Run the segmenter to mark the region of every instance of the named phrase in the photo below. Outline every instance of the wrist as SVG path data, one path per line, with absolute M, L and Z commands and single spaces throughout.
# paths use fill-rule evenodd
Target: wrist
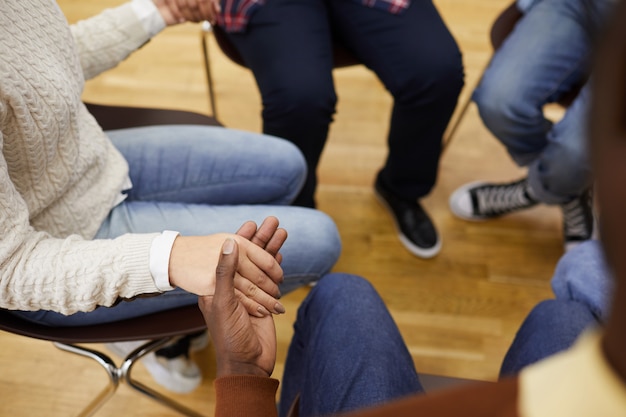
M 165 28 L 167 24 L 165 21 L 162 13 L 154 2 L 150 0 L 132 0 L 130 4 L 132 9 L 144 28 L 151 38 L 153 37 Z
M 149 266 L 151 274 L 155 282 L 156 287 L 161 291 L 166 291 L 174 289 L 174 286 L 172 286 L 169 278 L 169 265 L 173 243 L 180 233 L 173 231 L 165 230 L 153 240 L 150 250 L 150 262 Z
M 218 358 L 216 374 L 216 377 L 222 377 L 238 375 L 241 376 L 251 376 L 270 377 L 271 375 L 258 366 L 253 364 L 246 363 L 242 363 L 234 361 L 220 360 Z
M 184 287 L 182 284 L 186 276 L 189 274 L 187 269 L 196 263 L 192 253 L 194 243 L 197 243 L 193 237 L 184 236 L 178 235 L 174 240 L 172 244 L 170 254 L 168 266 L 168 276 L 170 285 L 174 287 Z
M 164 22 L 166 26 L 169 26 L 181 23 L 183 22 L 177 18 L 172 12 L 172 11 L 166 3 L 165 1 L 161 0 L 152 0 L 153 3 Z

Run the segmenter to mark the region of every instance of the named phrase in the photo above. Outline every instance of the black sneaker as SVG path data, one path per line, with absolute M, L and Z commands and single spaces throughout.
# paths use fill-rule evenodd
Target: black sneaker
M 588 190 L 579 197 L 571 201 L 560 206 L 563 212 L 563 234 L 565 251 L 572 249 L 577 245 L 585 241 L 593 238 L 595 226 L 594 223 L 593 206 L 592 191 Z
M 497 184 L 482 182 L 476 182 L 464 185 L 458 189 L 450 196 L 449 203 L 451 209 L 454 214 L 459 217 L 466 220 L 482 220 L 499 216 L 534 206 L 539 202 L 530 196 L 528 189 L 527 179 L 525 178 L 514 182 L 502 184 Z
M 409 201 L 399 198 L 386 189 L 378 177 L 375 184 L 375 195 L 383 206 L 388 210 L 392 217 L 399 234 L 399 238 L 401 242 L 410 252 L 419 257 L 424 258 L 430 258 L 438 254 L 441 248 L 441 241 L 435 228 L 431 220 L 428 215 L 417 201 Z

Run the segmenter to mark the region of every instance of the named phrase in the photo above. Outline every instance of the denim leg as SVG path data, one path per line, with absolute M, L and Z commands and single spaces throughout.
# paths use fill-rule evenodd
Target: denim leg
M 591 92 L 590 84 L 587 83 L 567 110 L 564 117 L 549 130 L 546 136 L 547 142 L 541 153 L 528 165 L 528 180 L 534 196 L 540 201 L 546 204 L 563 204 L 581 195 L 591 184 L 591 168 L 587 132 L 587 123 Z
M 128 162 L 133 186 L 128 195 L 128 201 L 152 201 L 205 204 L 277 204 L 282 205 L 291 203 L 300 190 L 306 174 L 306 165 L 300 152 L 289 142 L 265 135 L 218 127 L 170 125 L 108 131 L 109 137 Z
M 377 75 L 394 99 L 388 135 L 388 155 L 381 174 L 384 181 L 397 195 L 410 200 L 421 198 L 430 192 L 436 181 L 441 149 L 441 140 L 457 102 L 458 96 L 463 86 L 463 65 L 460 51 L 454 39 L 431 0 L 412 1 L 408 9 L 397 15 L 361 5 L 353 0 L 334 0 L 329 3 L 332 25 L 338 40 L 343 44 L 365 65 Z
M 189 126 L 165 129 L 160 127 L 109 132 L 114 143 L 129 162 L 131 179 L 133 183 L 126 202 L 115 208 L 102 226 L 98 237 L 114 237 L 126 233 L 147 233 L 167 229 L 179 231 L 182 235 L 203 235 L 221 232 L 235 232 L 244 221 L 253 220 L 259 224 L 269 215 L 275 215 L 290 235 L 282 249 L 285 280 L 280 289 L 285 293 L 319 278 L 330 270 L 340 254 L 340 240 L 335 224 L 326 214 L 310 209 L 282 206 L 291 202 L 299 191 L 306 172 L 305 164 L 301 154 L 294 145 L 286 141 L 268 136 L 226 129 Z
M 314 196 L 316 185 L 316 170 L 325 143 L 337 100 L 332 77 L 333 61 L 333 48 L 325 1 L 317 0 L 274 0 L 267 2 L 252 15 L 246 31 L 242 33 L 227 34 L 254 75 L 262 97 L 263 132 L 283 138 L 295 143 L 305 156 L 309 172 L 301 193 L 293 204 L 314 207 Z
M 547 300 L 540 303 L 529 313 L 516 335 L 510 348 L 505 356 L 500 372 L 501 377 L 517 374 L 522 368 L 568 348 L 573 344 L 578 337 L 587 327 L 597 325 L 597 319 L 585 305 L 576 301 L 562 300 Z
M 513 159 L 520 165 L 527 165 L 537 158 L 548 144 L 547 136 L 553 125 L 544 116 L 542 109 L 546 103 L 553 102 L 586 77 L 589 69 L 592 40 L 588 30 L 588 17 L 585 0 L 546 0 L 538 3 L 522 18 L 494 56 L 473 96 L 485 125 L 506 147 Z
M 386 402 L 393 399 L 423 391 L 409 353 L 397 327 L 383 302 L 372 286 L 364 279 L 353 275 L 341 274 L 331 274 L 324 277 L 310 293 L 299 308 L 297 320 L 294 326 L 295 333 L 288 351 L 283 379 L 279 415 L 285 417 L 297 394 L 301 396 L 299 414 L 303 417 L 328 415 Z
M 601 243 L 596 240 L 590 240 L 582 243 L 562 256 L 558 263 L 551 281 L 552 289 L 557 299 L 578 301 L 586 306 L 603 323 L 609 316 L 614 284 L 613 276 L 607 264 Z
M 282 249 L 285 280 L 280 289 L 284 294 L 319 278 L 329 271 L 337 260 L 341 250 L 340 238 L 334 222 L 324 213 L 307 208 L 252 203 L 287 204 L 297 193 L 305 173 L 304 162 L 297 148 L 288 142 L 265 136 L 216 128 L 175 126 L 132 129 L 108 132 L 114 143 L 129 161 L 131 178 L 133 185 L 126 200 L 113 209 L 103 223 L 95 239 L 110 239 L 126 233 L 146 233 L 175 230 L 184 235 L 201 235 L 222 232 L 235 232 L 247 219 L 259 223 L 270 214 L 276 216 L 290 235 Z M 158 295 L 120 303 L 110 308 L 101 307 L 89 313 L 79 313 L 69 316 L 46 311 L 18 313 L 26 318 L 51 325 L 66 326 L 115 321 L 196 303 L 198 297 L 178 289 Z

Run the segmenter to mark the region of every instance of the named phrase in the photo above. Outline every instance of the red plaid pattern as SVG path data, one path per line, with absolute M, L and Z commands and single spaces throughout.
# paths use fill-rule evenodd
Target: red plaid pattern
M 410 3 L 410 0 L 361 0 L 362 4 L 363 4 L 369 7 L 381 9 L 386 10 L 393 14 L 397 14 L 400 13 L 409 7 Z
M 217 18 L 218 24 L 228 32 L 241 32 L 245 30 L 250 17 L 255 10 L 265 4 L 266 0 L 221 0 L 222 12 Z M 411 0 L 352 0 L 368 7 L 384 10 L 393 14 L 399 14 L 408 8 Z

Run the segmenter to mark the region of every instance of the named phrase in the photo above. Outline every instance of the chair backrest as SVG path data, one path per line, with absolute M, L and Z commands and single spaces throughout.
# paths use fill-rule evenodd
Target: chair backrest
M 216 41 L 223 53 L 232 61 L 239 65 L 247 68 L 245 62 L 222 28 L 216 25 L 217 26 L 213 26 L 213 30 Z M 338 68 L 356 65 L 361 65 L 360 61 L 356 59 L 356 57 L 342 45 L 336 42 L 333 47 L 334 63 L 334 67 Z
M 506 38 L 512 31 L 518 21 L 523 17 L 523 13 L 518 9 L 514 1 L 497 16 L 492 25 L 490 32 L 490 41 L 494 51 L 498 50 Z
M 188 111 L 124 106 L 106 105 L 84 102 L 90 113 L 94 116 L 104 130 L 110 130 L 146 126 L 172 124 L 193 124 L 217 126 L 223 126 L 215 118 L 198 113 Z
M 205 330 L 206 324 L 197 304 L 183 307 L 177 308 L 131 319 L 102 324 L 70 327 L 53 327 L 35 323 L 24 319 L 6 310 L 0 310 L 0 330 L 19 335 L 37 339 L 69 344 L 80 343 L 108 343 L 126 341 L 151 339 L 190 334 Z

